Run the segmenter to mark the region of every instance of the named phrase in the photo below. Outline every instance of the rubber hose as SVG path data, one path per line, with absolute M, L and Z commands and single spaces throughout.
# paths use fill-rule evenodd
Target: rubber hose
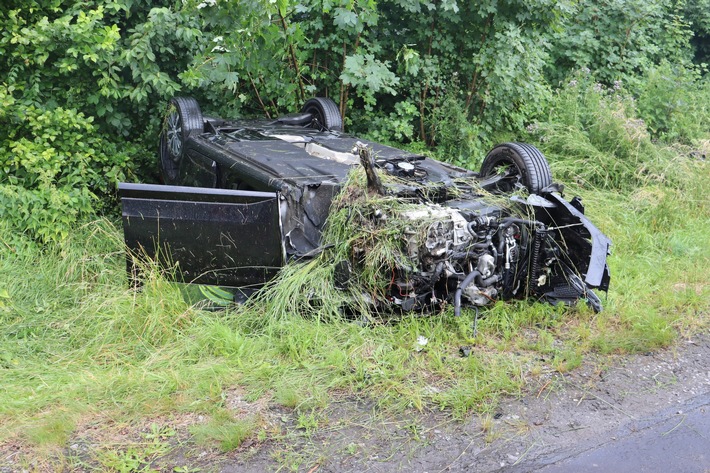
M 477 277 L 481 276 L 480 271 L 474 270 L 466 276 L 457 289 L 455 293 L 454 300 L 454 309 L 456 317 L 460 316 L 461 302 L 461 298 L 463 290 Z

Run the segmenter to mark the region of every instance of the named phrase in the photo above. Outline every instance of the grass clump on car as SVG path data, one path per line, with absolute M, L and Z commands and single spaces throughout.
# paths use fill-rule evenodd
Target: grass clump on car
M 485 198 L 510 213 L 513 208 L 508 197 L 495 196 L 480 188 L 475 178 L 463 178 L 448 188 L 426 182 L 416 185 L 416 191 L 412 192 L 412 181 L 406 181 L 408 196 L 404 197 L 396 191 L 403 181 L 395 176 L 383 175 L 384 185 L 387 190 L 383 195 L 369 190 L 365 171 L 361 166 L 352 170 L 341 191 L 332 202 L 331 209 L 323 234 L 320 252 L 315 258 L 293 262 L 282 268 L 278 276 L 252 297 L 239 312 L 246 313 L 258 313 L 260 318 L 273 319 L 296 314 L 324 320 L 346 316 L 373 321 L 379 316 L 396 317 L 398 312 L 388 302 L 392 297 L 392 287 L 396 273 L 414 272 L 420 263 L 412 256 L 412 245 L 422 243 L 432 225 L 440 220 L 446 208 L 432 202 L 439 193 L 457 194 L 467 190 Z M 420 313 L 446 310 L 446 302 L 442 300 Z

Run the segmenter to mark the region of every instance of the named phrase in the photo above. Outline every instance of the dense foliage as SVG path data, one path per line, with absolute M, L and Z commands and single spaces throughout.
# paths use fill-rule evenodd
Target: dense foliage
M 4 131 L 6 135 L 0 143 L 0 167 L 4 175 L 0 182 L 0 216 L 15 227 L 18 232 L 26 231 L 42 242 L 65 239 L 78 221 L 93 215 L 93 211 L 103 209 L 114 203 L 109 189 L 132 169 L 130 146 L 121 147 L 102 138 L 91 120 L 75 110 L 58 107 L 50 109 L 41 109 L 31 105 L 14 104 L 11 116 L 5 116 Z
M 638 100 L 637 109 L 653 137 L 690 143 L 708 130 L 708 79 L 703 77 L 710 26 L 708 0 L 621 1 L 489 0 L 466 2 L 455 0 L 244 0 L 159 0 L 9 0 L 0 7 L 0 145 L 4 207 L 27 210 L 1 213 L 41 241 L 61 239 L 67 230 L 46 228 L 59 220 L 65 226 L 101 208 L 95 204 L 111 194 L 116 178 L 135 171 L 141 180 L 154 177 L 154 138 L 163 106 L 173 94 L 194 94 L 208 111 L 227 116 L 274 115 L 297 110 L 307 97 L 324 94 L 336 100 L 350 130 L 384 141 L 412 142 L 413 147 L 431 147 L 444 159 L 471 166 L 503 134 L 518 136 L 524 128 L 547 114 L 556 88 L 565 86 L 579 70 L 589 70 L 591 79 L 604 87 L 623 87 Z M 58 202 L 66 212 L 57 214 Z

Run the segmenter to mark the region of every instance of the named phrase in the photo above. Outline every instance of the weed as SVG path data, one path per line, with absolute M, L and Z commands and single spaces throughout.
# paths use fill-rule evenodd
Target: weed
M 172 428 L 168 426 L 161 427 L 155 423 L 151 423 L 150 432 L 144 433 L 141 435 L 146 439 L 155 441 L 156 442 L 170 438 L 176 436 L 176 431 Z
M 482 432 L 487 434 L 491 432 L 493 430 L 494 424 L 494 419 L 492 415 L 490 414 L 485 414 L 479 418 L 480 426 Z
M 310 435 L 314 433 L 317 429 L 319 425 L 319 421 L 315 412 L 311 411 L 313 412 L 307 413 L 303 412 L 299 413 L 296 424 L 298 428 L 305 431 L 306 435 Z
M 409 433 L 412 439 L 419 441 L 422 439 L 423 434 L 422 427 L 416 420 L 408 422 L 404 427 Z
M 487 432 L 484 438 L 484 442 L 489 445 L 502 436 L 502 434 L 500 431 L 492 430 L 488 432 Z
M 219 413 L 206 424 L 196 425 L 190 429 L 196 441 L 201 444 L 209 444 L 218 443 L 220 450 L 227 452 L 237 449 L 246 439 L 256 434 L 258 426 L 258 419 L 254 417 L 235 419 L 226 413 Z
M 318 465 L 324 462 L 323 454 L 313 444 L 309 443 L 304 445 L 298 445 L 297 449 L 292 448 L 278 449 L 273 453 L 273 457 L 280 466 L 277 471 L 284 469 L 291 471 L 310 471 L 314 472 L 318 470 Z M 302 468 L 305 464 L 307 468 Z
M 359 448 L 357 444 L 351 442 L 351 443 L 348 444 L 346 448 L 346 452 L 350 455 L 354 455 L 358 452 Z
M 133 472 L 150 473 L 160 471 L 152 466 L 153 461 L 159 457 L 166 454 L 170 449 L 169 444 L 155 440 L 148 443 L 131 445 L 124 449 L 113 449 L 105 448 L 96 452 L 96 460 L 104 467 L 110 470 L 125 473 Z
M 507 424 L 514 429 L 516 435 L 520 436 L 524 436 L 530 433 L 532 426 L 529 422 L 524 419 L 520 418 L 514 415 L 513 418 L 509 420 L 506 420 L 506 424 Z

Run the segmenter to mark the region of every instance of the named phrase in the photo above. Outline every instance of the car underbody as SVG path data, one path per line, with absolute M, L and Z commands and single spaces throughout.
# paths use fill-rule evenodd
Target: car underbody
M 546 160 L 535 147 L 521 143 L 504 143 L 488 153 L 478 173 L 410 152 L 359 139 L 339 131 L 342 125 L 331 101 L 312 98 L 300 113 L 275 120 L 226 120 L 203 117 L 194 99 L 176 97 L 169 106 L 161 139 L 161 171 L 166 185 L 120 184 L 125 238 L 131 252 L 158 261 L 173 279 L 183 282 L 233 287 L 257 287 L 274 278 L 284 265 L 315 258 L 332 258 L 336 290 L 346 288 L 357 271 L 380 271 L 376 291 L 367 291 L 373 310 L 426 311 L 450 302 L 458 313 L 462 305 L 484 306 L 495 300 L 530 297 L 555 303 L 571 304 L 582 298 L 597 312 L 602 306 L 592 289 L 608 290 L 609 273 L 606 261 L 611 241 L 586 218 L 580 198 L 564 199 L 561 186 L 553 183 Z M 339 237 L 347 241 L 346 250 L 336 255 L 326 249 L 338 242 L 326 241 L 335 222 L 348 227 Z M 388 256 L 369 269 L 368 256 L 377 244 L 387 245 Z M 136 258 L 130 257 L 129 271 L 137 273 Z

